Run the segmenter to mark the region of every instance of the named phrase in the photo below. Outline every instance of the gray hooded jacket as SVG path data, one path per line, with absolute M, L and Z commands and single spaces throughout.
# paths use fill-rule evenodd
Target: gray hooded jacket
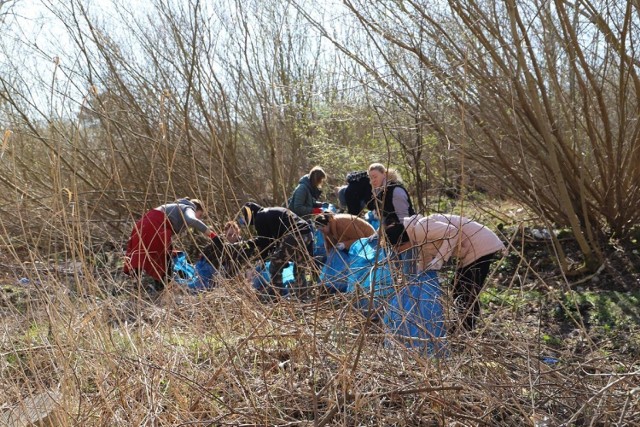
M 157 207 L 156 209 L 164 212 L 169 220 L 175 234 L 182 232 L 187 227 L 191 227 L 204 234 L 208 229 L 207 225 L 205 224 L 196 217 L 196 207 L 193 203 L 186 199 L 180 199 L 173 203 L 167 204 Z

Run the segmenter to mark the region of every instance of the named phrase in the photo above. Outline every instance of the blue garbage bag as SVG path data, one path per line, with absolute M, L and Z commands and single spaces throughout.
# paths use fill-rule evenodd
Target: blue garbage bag
M 373 212 L 374 211 L 369 211 L 365 214 L 364 218 L 368 223 L 372 225 L 375 230 L 378 230 L 380 225 L 380 221 L 375 216 Z
M 195 287 L 199 279 L 196 273 L 195 267 L 190 263 L 188 261 L 184 252 L 177 252 L 172 255 L 172 262 L 173 280 L 178 283 L 186 286 L 190 288 Z
M 323 202 L 325 203 L 322 203 L 322 209 L 323 211 L 328 212 L 337 213 L 337 209 L 335 205 L 331 203 L 327 202 Z
M 328 255 L 326 251 L 325 245 L 325 241 L 323 233 L 319 230 L 315 229 L 314 232 L 314 258 L 321 264 L 325 263 Z
M 322 268 L 319 278 L 321 283 L 325 286 L 330 293 L 343 292 L 347 292 L 348 283 L 348 279 L 351 272 L 350 269 L 349 254 L 346 252 L 333 249 L 329 253 L 326 262 Z
M 383 249 L 377 247 L 377 242 L 370 242 L 366 237 L 353 243 L 349 251 L 349 264 L 350 272 L 347 285 L 347 293 L 355 293 L 357 297 L 354 303 L 357 307 L 367 313 L 371 311 L 377 311 L 382 303 L 393 291 L 393 279 L 386 253 Z M 373 286 L 373 301 L 370 302 L 371 290 Z
M 198 279 L 191 288 L 198 290 L 209 289 L 215 287 L 215 279 L 218 274 L 218 272 L 215 268 L 209 261 L 206 257 L 202 256 L 195 265 L 196 274 Z
M 383 320 L 386 331 L 395 335 L 398 340 L 404 343 L 407 347 L 426 351 L 431 356 L 442 357 L 446 355 L 444 314 L 440 298 L 441 294 L 441 289 L 436 271 L 427 271 L 414 276 L 411 281 L 396 292 L 389 300 Z M 391 346 L 391 340 L 386 343 Z
M 269 271 L 270 261 L 267 261 L 264 266 L 257 266 L 256 270 L 258 274 L 253 280 L 252 284 L 253 288 L 262 293 L 270 294 L 274 292 L 274 290 L 271 286 L 271 279 Z M 294 266 L 291 262 L 282 270 L 283 282 L 283 289 L 280 290 L 280 296 L 287 296 L 294 282 L 295 282 L 294 271 Z

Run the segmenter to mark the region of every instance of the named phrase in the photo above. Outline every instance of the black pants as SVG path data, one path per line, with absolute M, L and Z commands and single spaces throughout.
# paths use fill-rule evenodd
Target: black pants
M 284 268 L 290 260 L 294 260 L 294 274 L 297 284 L 296 292 L 300 297 L 304 297 L 308 292 L 309 283 L 307 283 L 305 271 L 306 267 L 312 263 L 313 257 L 313 232 L 308 232 L 303 234 L 295 233 L 291 233 L 283 237 L 270 258 L 269 272 L 271 277 L 272 288 L 269 293 L 275 293 L 282 295 L 284 289 L 282 273 Z
M 494 254 L 490 254 L 480 258 L 468 265 L 457 270 L 455 274 L 453 290 L 455 303 L 460 313 L 460 320 L 464 329 L 471 330 L 475 327 L 476 320 L 480 315 L 480 306 L 479 295 L 483 287 L 491 265 L 494 259 Z

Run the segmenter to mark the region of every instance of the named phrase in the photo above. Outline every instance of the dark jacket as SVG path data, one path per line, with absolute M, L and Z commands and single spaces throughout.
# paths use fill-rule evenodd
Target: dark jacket
M 359 215 L 365 207 L 368 207 L 373 197 L 372 189 L 367 172 L 365 171 L 361 171 L 357 172 L 352 172 L 347 175 L 347 186 L 344 195 L 348 213 L 352 215 Z
M 296 232 L 303 234 L 312 232 L 310 224 L 287 208 L 279 207 L 272 207 L 264 208 L 254 203 L 245 204 L 251 209 L 252 213 L 251 220 L 248 222 L 255 227 L 257 237 L 255 241 L 256 246 L 262 258 L 266 257 L 274 242 L 289 233 Z
M 396 188 L 400 188 L 406 194 L 408 203 L 408 216 L 415 215 L 410 196 L 405 188 L 402 184 L 395 182 L 389 182 L 383 191 L 381 191 L 375 196 L 380 210 L 379 214 L 382 224 L 387 225 L 398 223 L 402 224 L 401 218 L 399 218 L 396 212 L 396 209 L 393 203 L 393 196 Z
M 314 207 L 320 207 L 321 203 L 317 201 L 321 194 L 321 190 L 312 185 L 309 175 L 304 175 L 299 181 L 298 186 L 297 186 L 288 202 L 288 208 L 297 215 L 301 217 L 307 217 L 311 215 Z

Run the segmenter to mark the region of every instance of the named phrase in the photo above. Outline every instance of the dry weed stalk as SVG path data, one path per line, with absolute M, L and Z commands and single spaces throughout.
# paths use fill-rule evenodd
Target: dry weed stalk
M 563 347 L 553 350 L 554 360 L 544 358 L 553 351 L 540 343 L 538 326 L 541 311 L 504 304 L 489 311 L 483 328 L 473 334 L 448 337 L 450 355 L 438 361 L 400 346 L 385 346 L 385 332 L 356 311 L 344 297 L 306 303 L 285 300 L 267 304 L 260 302 L 247 282 L 241 279 L 224 280 L 212 291 L 192 295 L 174 284 L 155 302 L 113 272 L 90 268 L 90 258 L 84 258 L 74 271 L 59 268 L 24 267 L 30 284 L 6 284 L 2 291 L 1 385 L 4 392 L 0 407 L 5 415 L 47 390 L 59 390 L 54 412 L 60 425 L 358 425 L 362 424 L 395 425 L 553 425 L 568 420 L 581 424 L 630 423 L 638 419 L 637 368 L 631 369 L 632 361 L 603 356 L 599 349 L 585 341 L 580 348 Z M 5 265 L 15 265 L 15 258 L 2 260 Z M 510 280 L 515 288 L 527 285 Z M 587 329 L 578 332 L 588 338 Z

